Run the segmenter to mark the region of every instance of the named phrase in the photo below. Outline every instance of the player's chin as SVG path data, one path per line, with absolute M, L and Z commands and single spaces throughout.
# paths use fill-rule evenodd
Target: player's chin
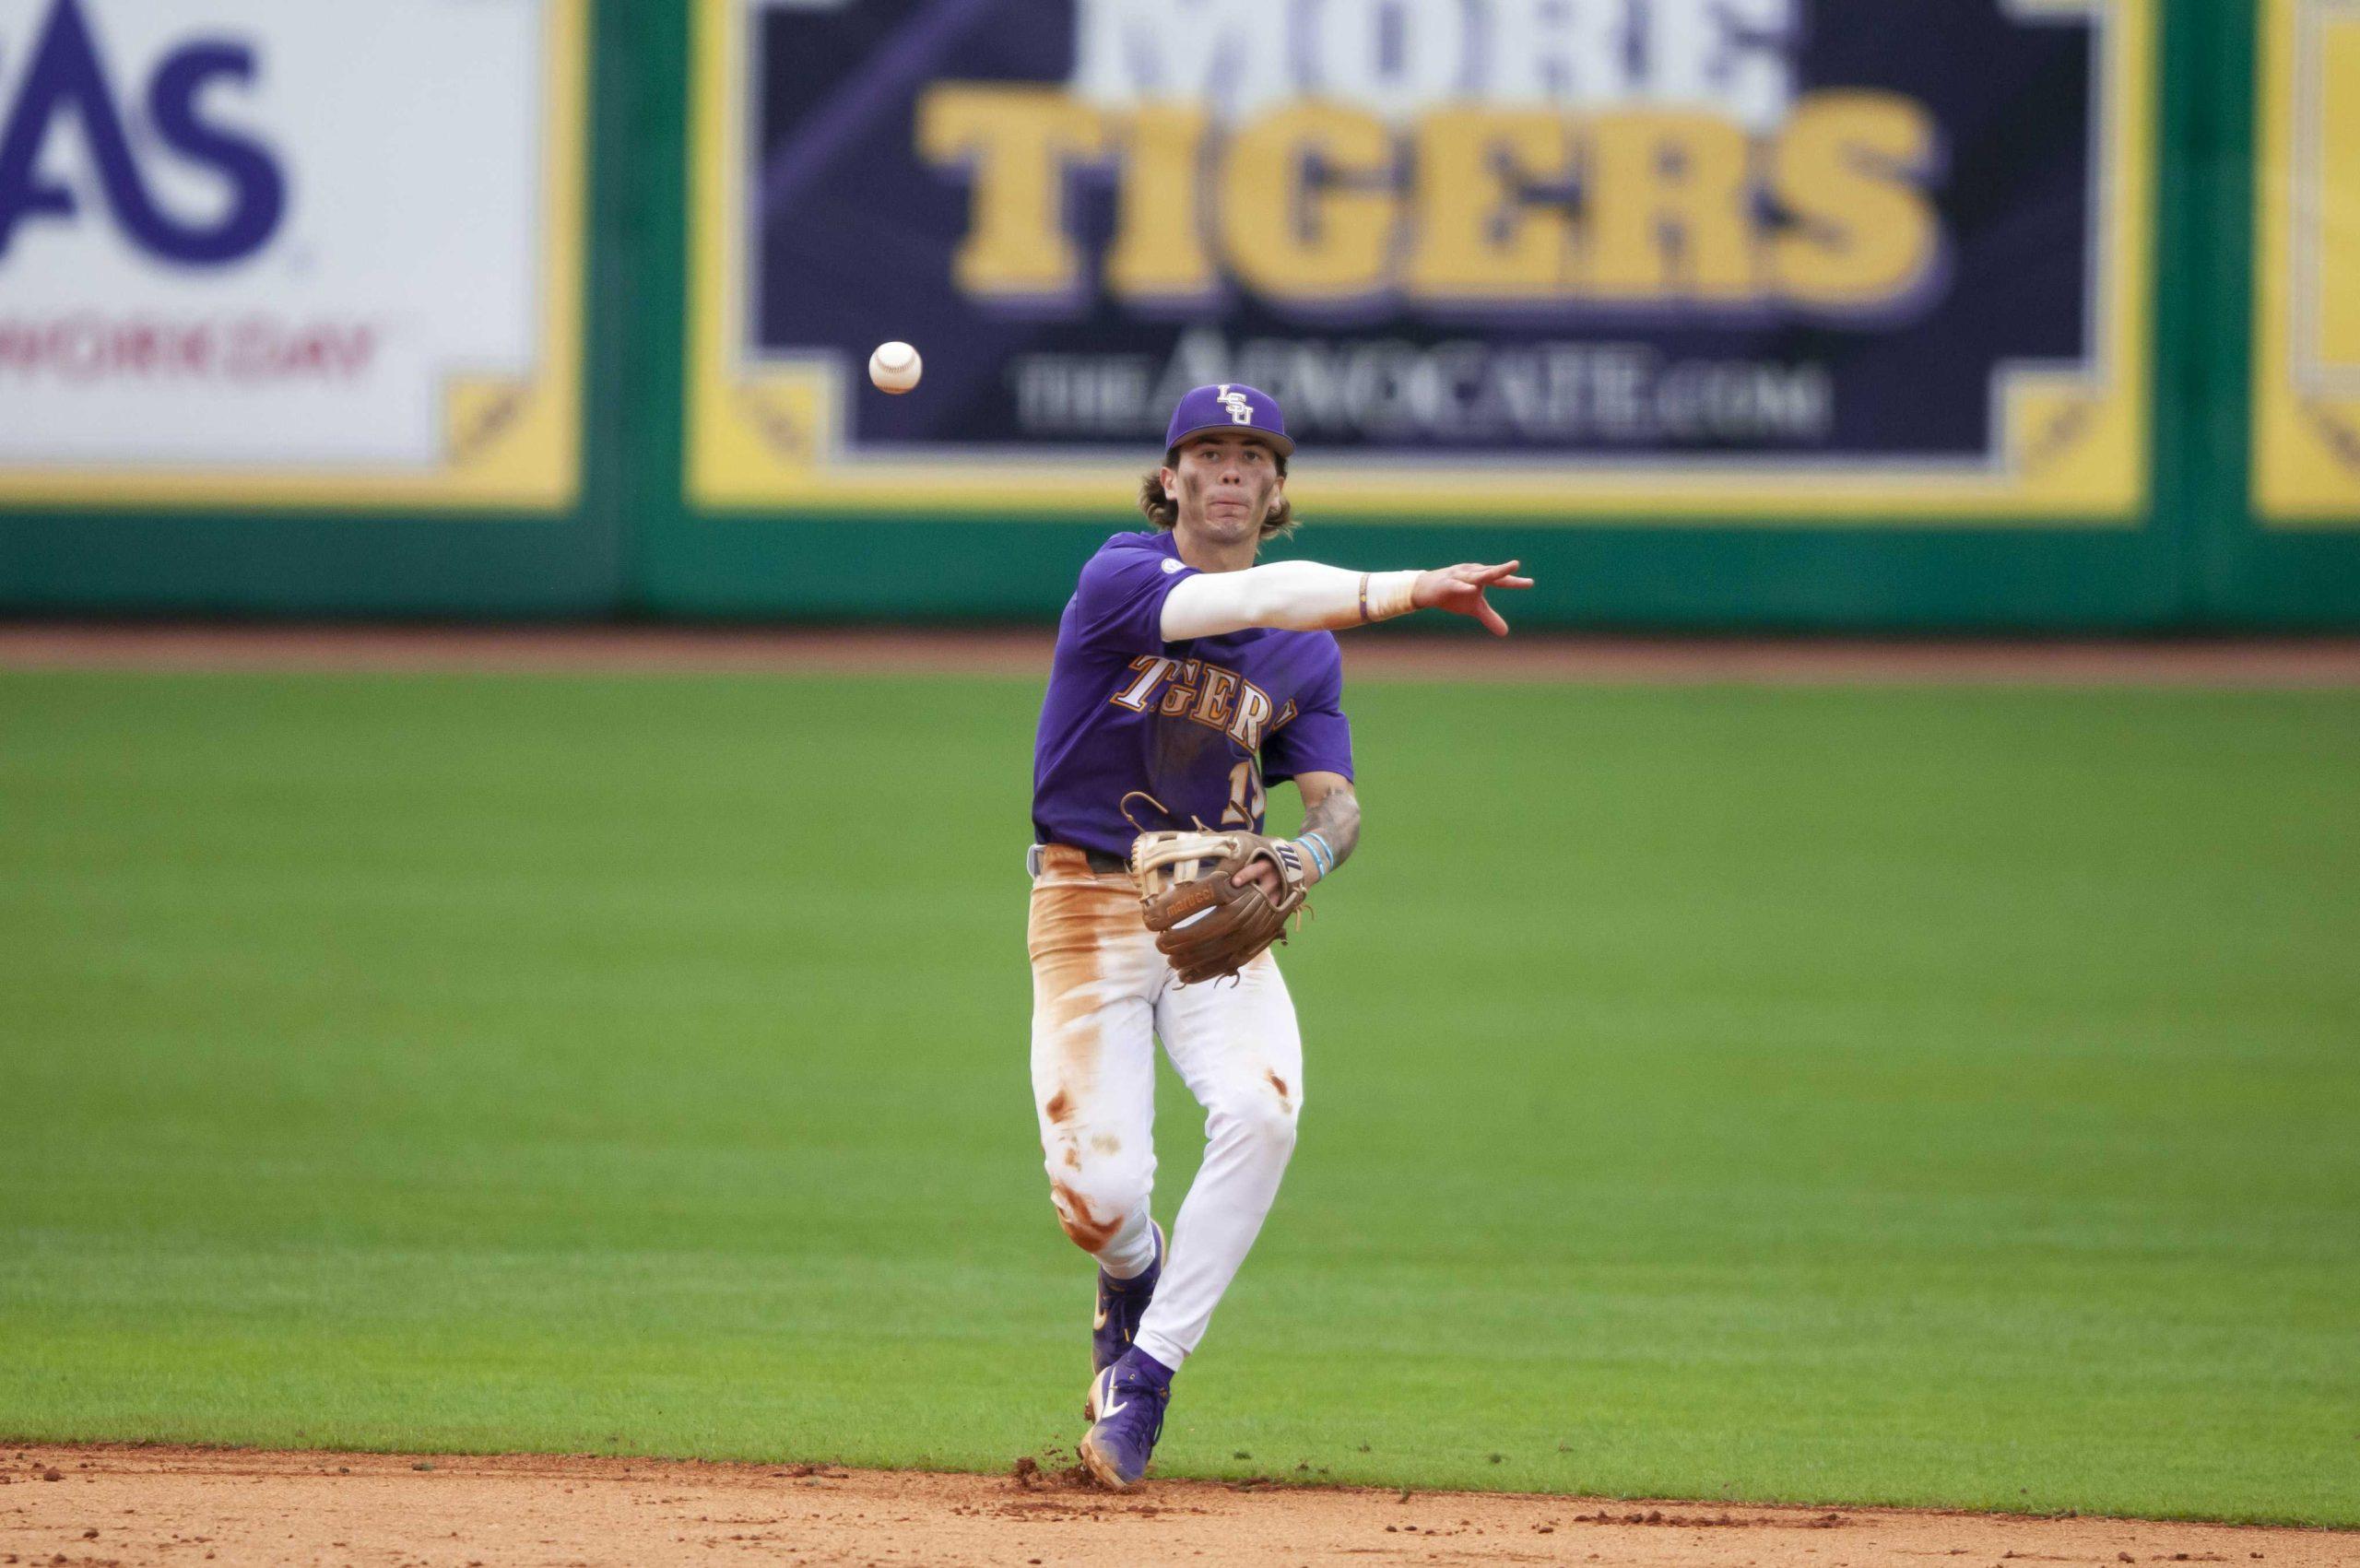
M 1204 523 L 1208 530 L 1226 543 L 1251 536 L 1258 533 L 1260 518 L 1254 507 L 1242 502 L 1216 501 L 1209 504 Z

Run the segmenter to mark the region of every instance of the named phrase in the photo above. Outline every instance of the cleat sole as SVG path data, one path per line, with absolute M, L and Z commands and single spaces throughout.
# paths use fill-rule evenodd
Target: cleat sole
M 1096 1481 L 1107 1489 L 1118 1491 L 1127 1490 L 1131 1483 L 1124 1480 L 1112 1456 L 1103 1453 L 1091 1438 L 1085 1437 L 1079 1446 L 1079 1456 Z

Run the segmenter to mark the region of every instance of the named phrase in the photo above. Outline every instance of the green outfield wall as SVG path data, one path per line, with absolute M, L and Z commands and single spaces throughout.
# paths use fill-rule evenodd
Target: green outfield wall
M 1054 616 L 1091 548 L 1127 521 L 1128 484 L 1158 442 L 1132 432 L 1159 388 L 1190 363 L 1309 376 L 1293 485 L 1308 526 L 1282 548 L 1374 569 L 1516 555 L 1541 584 L 1524 599 L 1526 623 L 1639 629 L 2130 631 L 2360 628 L 2360 21 L 2329 0 L 1970 0 L 1930 9 L 1927 35 L 1870 53 L 1837 13 L 1862 0 L 1794 0 L 1795 40 L 1710 112 L 1612 106 L 1566 130 L 1516 109 L 1244 107 L 1227 133 L 1092 77 L 1093 29 L 1147 13 L 1087 0 L 857 7 L 524 0 L 503 32 L 455 0 L 388 8 L 376 50 L 465 50 L 478 65 L 425 137 L 349 112 L 307 121 L 265 89 L 336 55 L 296 0 L 203 107 L 264 83 L 223 136 L 127 144 L 230 195 L 201 220 L 138 193 L 62 128 L 40 170 L 76 210 L 0 181 L 0 611 L 21 614 L 1023 620 Z M 163 81 L 182 41 L 127 0 L 0 0 L 0 116 L 87 122 L 92 109 L 38 73 L 90 43 L 117 98 Z M 1430 171 L 1475 146 L 1466 178 L 1507 180 L 1500 205 L 1457 202 L 1450 181 L 1409 172 L 1337 187 L 1303 170 L 1409 147 Z M 849 346 L 905 335 L 929 352 L 926 384 L 887 401 L 857 381 Z M 1753 171 L 1783 227 L 1710 205 L 1697 184 L 1726 165 Z M 1682 37 L 1647 35 L 1634 57 L 1678 77 Z M 1448 400 L 1421 404 L 1412 377 L 1439 374 Z M 1282 244 L 1269 212 L 1309 211 Z M 996 8 L 1064 19 L 1014 29 Z

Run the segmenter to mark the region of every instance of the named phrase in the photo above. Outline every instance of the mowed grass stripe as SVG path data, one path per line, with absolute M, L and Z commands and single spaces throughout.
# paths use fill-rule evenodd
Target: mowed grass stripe
M 1285 959 L 1309 1042 L 1304 1139 L 1276 1215 L 1181 1387 L 1160 1464 L 1169 1472 L 1686 1496 L 2097 1511 L 2360 1525 L 2360 705 L 2354 694 L 1385 686 L 1353 693 L 1368 838 Z M 0 1432 L 18 1436 L 675 1454 L 992 1468 L 1076 1432 L 1090 1272 L 1053 1224 L 1027 1098 L 1021 875 L 1036 684 L 987 679 L 0 675 L 0 1128 L 16 1178 L 0 1227 Z M 1167 1074 L 1159 1209 L 1168 1220 L 1194 1165 L 1199 1117 Z

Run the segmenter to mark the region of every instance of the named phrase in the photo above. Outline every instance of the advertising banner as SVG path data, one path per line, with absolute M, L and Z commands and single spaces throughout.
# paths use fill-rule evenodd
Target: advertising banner
M 698 0 L 689 499 L 706 508 L 1007 514 L 1103 511 L 1131 489 L 1181 389 L 1239 381 L 1274 393 L 1302 446 L 1294 493 L 1318 517 L 2133 525 L 2147 501 L 2157 15 L 2150 0 Z M 867 384 L 868 352 L 883 339 L 913 341 L 926 358 L 925 383 L 897 398 Z
M 2260 60 L 2253 421 L 2252 508 L 2266 524 L 2360 525 L 2360 0 L 2265 0 Z
M 337 505 L 548 510 L 566 507 L 578 490 L 586 0 L 0 0 L 0 503 Z

